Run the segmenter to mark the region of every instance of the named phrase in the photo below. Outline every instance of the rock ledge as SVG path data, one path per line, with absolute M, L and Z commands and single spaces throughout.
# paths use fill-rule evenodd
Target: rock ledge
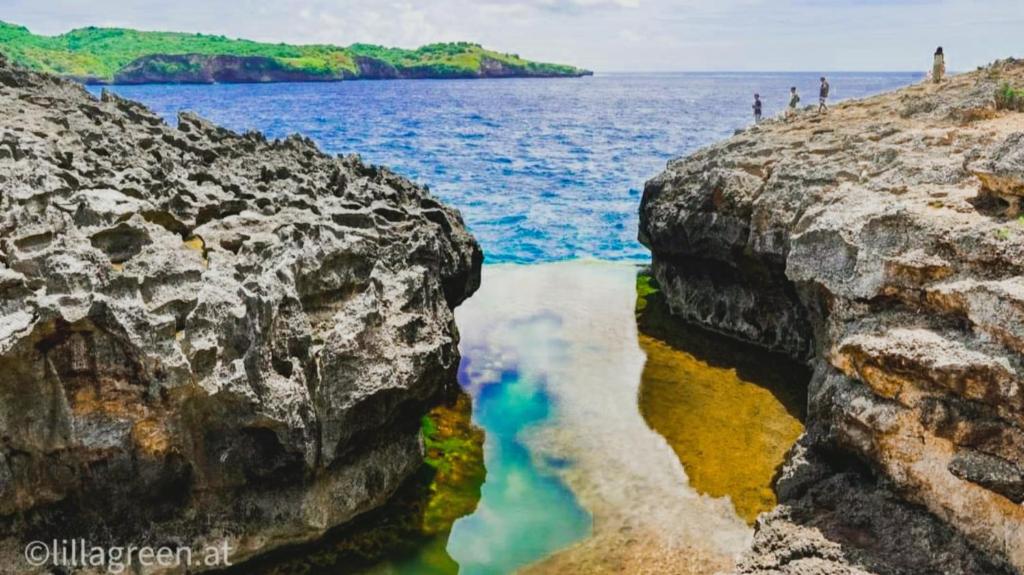
M 1024 222 L 1017 219 L 1024 182 L 1024 114 L 996 110 L 994 96 L 1000 84 L 1024 85 L 1024 62 L 1009 60 L 937 85 L 928 83 L 836 106 L 830 115 L 802 114 L 792 122 L 770 121 L 668 165 L 667 170 L 647 184 L 641 207 L 641 240 L 653 250 L 653 270 L 676 315 L 712 329 L 809 361 L 815 373 L 810 384 L 808 431 L 801 450 L 778 479 L 782 507 L 760 519 L 754 552 L 741 569 L 744 573 L 991 573 L 1024 571 L 1024 255 Z M 793 490 L 795 477 L 810 484 Z
M 17 69 L 0 60 L 0 529 L 0 564 L 19 565 L 24 541 L 85 537 L 93 545 L 204 545 L 230 541 L 235 563 L 279 545 L 307 541 L 381 503 L 423 462 L 419 418 L 454 380 L 459 360 L 452 309 L 478 288 L 482 253 L 456 212 L 388 169 L 366 165 L 356 157 L 330 157 L 301 136 L 270 142 L 258 133 L 236 134 L 185 113 L 173 128 L 140 105 L 105 93 L 99 101 L 75 83 Z

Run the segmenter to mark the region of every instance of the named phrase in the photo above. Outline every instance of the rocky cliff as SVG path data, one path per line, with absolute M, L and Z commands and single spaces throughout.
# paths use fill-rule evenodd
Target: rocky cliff
M 314 72 L 289 67 L 272 58 L 259 56 L 211 55 L 195 54 L 171 55 L 158 54 L 136 59 L 117 71 L 113 78 L 113 84 L 140 84 L 163 83 L 194 84 L 233 83 L 294 82 L 338 81 L 353 76 L 348 70 L 335 73 Z M 107 82 L 97 78 L 75 78 L 87 84 L 102 84 Z
M 994 97 L 1000 85 L 1024 86 L 1024 62 L 1005 61 L 939 84 L 924 83 L 873 98 L 843 103 L 823 117 L 807 110 L 791 121 L 769 121 L 667 166 L 667 170 L 647 184 L 641 207 L 641 240 L 653 250 L 653 270 L 676 315 L 706 327 L 808 361 L 814 373 L 809 390 L 809 429 L 775 483 L 782 505 L 759 519 L 754 549 L 739 570 L 748 573 L 990 573 L 1024 572 L 1024 220 L 1018 220 L 1019 202 L 1024 192 L 1024 114 L 997 110 Z
M 354 56 L 355 70 L 341 69 L 335 71 L 305 70 L 289 66 L 274 58 L 254 56 L 213 55 L 193 54 L 173 55 L 155 54 L 132 61 L 114 75 L 112 82 L 116 84 L 176 83 L 183 84 L 240 83 L 297 82 L 326 82 L 356 79 L 370 80 L 393 79 L 442 79 L 572 77 L 591 75 L 589 71 L 567 72 L 540 67 L 514 66 L 497 59 L 482 57 L 479 67 L 471 69 L 441 67 L 434 65 L 418 65 L 397 67 L 383 60 L 365 56 Z M 80 81 L 89 84 L 105 84 L 110 82 L 98 77 L 75 77 Z
M 419 419 L 454 380 L 459 358 L 452 310 L 478 287 L 482 253 L 457 214 L 405 179 L 353 157 L 330 157 L 299 136 L 269 142 L 259 133 L 236 134 L 184 113 L 173 128 L 141 106 L 106 93 L 98 101 L 73 82 L 18 69 L 0 61 L 0 536 L 0 565 L 18 565 L 25 540 L 84 537 L 92 544 L 200 545 L 228 540 L 236 563 L 273 547 L 308 540 L 382 503 L 423 461 Z

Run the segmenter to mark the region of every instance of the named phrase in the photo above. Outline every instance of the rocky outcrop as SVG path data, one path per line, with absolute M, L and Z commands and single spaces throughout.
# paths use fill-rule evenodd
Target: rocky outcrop
M 946 574 L 995 574 L 1007 572 L 1001 560 L 980 552 L 953 528 L 918 506 L 909 503 L 869 472 L 847 457 L 798 444 L 776 480 L 776 487 L 783 504 L 759 517 L 753 549 L 741 561 L 736 571 L 742 575 L 815 574 L 865 575 L 871 573 L 895 575 Z
M 792 121 L 772 120 L 670 165 L 646 186 L 641 209 L 641 240 L 653 251 L 653 270 L 675 314 L 720 332 L 809 361 L 815 372 L 809 387 L 809 418 L 803 456 L 795 457 L 778 481 L 781 508 L 760 518 L 754 551 L 741 568 L 745 573 L 991 573 L 1024 571 L 1024 285 L 1024 223 L 1017 219 L 1022 184 L 1021 153 L 1024 115 L 996 110 L 994 96 L 1000 84 L 1024 84 L 1024 62 L 1005 61 L 936 85 L 929 83 L 837 106 L 828 116 L 805 112 Z
M 273 547 L 309 540 L 383 502 L 423 461 L 420 418 L 455 378 L 459 357 L 452 309 L 477 289 L 482 255 L 458 214 L 409 181 L 354 157 L 330 157 L 300 136 L 270 142 L 258 133 L 236 134 L 184 113 L 172 128 L 142 106 L 106 93 L 98 101 L 77 84 L 11 67 L 0 60 L 0 526 L 0 563 L 18 566 L 24 541 L 85 537 L 91 544 L 199 546 L 228 540 L 236 563 Z
M 113 77 L 113 84 L 148 84 L 165 83 L 188 84 L 298 82 L 325 82 L 357 79 L 370 80 L 399 79 L 442 79 L 572 77 L 592 75 L 590 71 L 580 70 L 573 72 L 558 71 L 542 66 L 514 66 L 490 57 L 482 57 L 479 68 L 474 70 L 434 65 L 410 65 L 399 68 L 383 60 L 361 55 L 354 55 L 356 71 L 342 69 L 336 72 L 298 69 L 273 58 L 257 56 L 190 54 L 171 55 L 155 54 L 138 58 L 120 69 Z M 109 82 L 99 78 L 75 78 L 87 84 L 104 84 Z
M 353 74 L 315 73 L 289 67 L 274 58 L 254 56 L 214 55 L 195 54 L 173 55 L 157 54 L 136 59 L 117 72 L 112 80 L 116 84 L 139 84 L 162 83 L 195 84 L 228 83 L 299 82 L 335 81 L 346 79 Z M 98 83 L 94 80 L 85 79 L 86 83 Z
M 1008 217 L 1017 217 L 1021 212 L 1021 201 L 1024 196 L 1024 132 L 1019 132 L 1011 135 L 989 153 L 983 155 L 981 159 L 967 168 L 981 181 L 982 189 L 981 199 Z
M 365 56 L 361 56 L 357 55 L 354 59 L 359 71 L 359 77 L 378 79 L 400 79 L 400 74 L 397 68 L 390 64 L 381 60 Z

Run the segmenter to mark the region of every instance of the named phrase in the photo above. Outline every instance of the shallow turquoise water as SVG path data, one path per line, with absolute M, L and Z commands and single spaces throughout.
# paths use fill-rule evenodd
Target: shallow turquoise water
M 589 533 L 591 521 L 588 513 L 579 506 L 572 492 L 552 472 L 537 465 L 528 449 L 521 441 L 520 434 L 550 418 L 551 403 L 542 383 L 514 371 L 507 371 L 495 382 L 486 384 L 474 395 L 474 413 L 477 423 L 486 429 L 485 460 L 488 473 L 477 512 L 457 521 L 449 538 L 447 552 L 461 567 L 460 573 L 468 575 L 497 575 L 512 572 L 580 539 Z M 463 378 L 471 377 L 463 369 Z
M 475 512 L 456 521 L 443 550 L 443 538 L 428 542 L 412 556 L 386 560 L 362 573 L 366 575 L 451 575 L 455 567 L 461 575 L 501 575 L 511 573 L 587 536 L 591 530 L 591 516 L 578 502 L 573 492 L 558 478 L 557 471 L 570 462 L 547 458 L 534 453 L 524 439 L 539 426 L 557 424 L 556 403 L 551 396 L 542 371 L 532 369 L 526 374 L 515 367 L 518 360 L 536 366 L 540 355 L 549 357 L 564 355 L 564 342 L 548 335 L 557 324 L 557 318 L 546 312 L 484 326 L 476 322 L 463 331 L 462 349 L 464 356 L 459 374 L 460 384 L 473 396 L 473 421 L 486 430 L 484 450 L 487 474 Z M 464 305 L 471 306 L 487 303 L 476 300 Z

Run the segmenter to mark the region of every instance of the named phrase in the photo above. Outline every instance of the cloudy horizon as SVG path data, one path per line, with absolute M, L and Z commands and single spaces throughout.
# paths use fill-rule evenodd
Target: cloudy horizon
M 469 41 L 531 59 L 571 64 L 599 71 L 907 71 L 927 69 L 935 46 L 944 45 L 950 69 L 965 71 L 999 58 L 1024 55 L 1019 34 L 1024 25 L 1024 4 L 1018 0 L 795 0 L 770 2 L 766 0 L 427 0 L 416 3 L 404 0 L 237 0 L 229 5 L 205 0 L 179 0 L 175 2 L 108 0 L 98 5 L 94 0 L 8 0 L 0 13 L 0 19 L 26 26 L 35 33 L 53 35 L 84 26 L 118 26 L 142 29 L 209 33 L 269 42 L 349 44 L 363 42 L 410 48 L 433 42 Z

